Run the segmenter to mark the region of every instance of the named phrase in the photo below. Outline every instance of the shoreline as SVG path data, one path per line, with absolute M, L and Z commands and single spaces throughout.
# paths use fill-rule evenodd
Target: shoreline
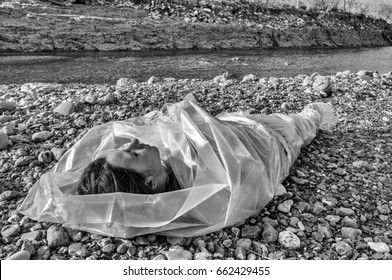
M 137 83 L 129 79 L 119 79 L 116 84 L 101 85 L 38 83 L 0 85 L 1 130 L 8 136 L 8 145 L 1 150 L 0 158 L 1 168 L 0 176 L 1 246 L 0 259 L 135 259 L 174 259 L 173 255 L 187 259 L 359 259 L 392 259 L 391 193 L 392 179 L 390 174 L 392 147 L 390 143 L 392 115 L 392 73 L 379 74 L 371 71 L 362 71 L 355 73 L 344 71 L 319 79 L 316 74 L 282 78 L 263 78 L 249 75 L 240 80 L 233 80 L 218 76 L 211 80 L 167 79 Z M 302 151 L 299 158 L 290 171 L 290 175 L 283 183 L 284 191 L 256 215 L 247 219 L 244 223 L 205 235 L 188 238 L 166 237 L 154 234 L 127 239 L 107 237 L 71 229 L 63 225 L 34 221 L 20 215 L 16 210 L 33 184 L 45 172 L 51 169 L 60 155 L 71 146 L 91 127 L 105 122 L 120 120 L 138 116 L 160 108 L 165 103 L 178 101 L 186 98 L 196 98 L 199 105 L 213 115 L 226 111 L 248 110 L 265 113 L 290 113 L 300 111 L 306 104 L 316 101 L 331 102 L 339 119 L 338 126 L 330 133 L 319 133 L 315 140 Z M 288 249 L 278 239 L 278 234 L 285 231 L 294 232 L 299 241 L 297 249 Z M 64 100 L 72 101 L 75 110 L 58 112 L 58 105 Z M 32 134 L 48 130 L 50 137 L 32 141 Z

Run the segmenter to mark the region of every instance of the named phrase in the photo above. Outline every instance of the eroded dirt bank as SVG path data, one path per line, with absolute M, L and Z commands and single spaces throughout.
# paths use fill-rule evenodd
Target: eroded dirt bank
M 55 5 L 50 2 L 27 0 L 9 2 L 3 1 L 0 5 L 0 51 L 80 51 L 93 50 L 104 51 L 176 49 L 216 49 L 249 48 L 335 46 L 384 46 L 392 44 L 392 27 L 384 21 L 361 16 L 341 13 L 324 13 L 301 10 L 272 8 L 242 3 L 211 3 L 207 1 L 200 3 L 189 1 L 172 1 L 153 7 L 146 5 L 116 5 L 96 6 L 75 4 L 69 5 Z

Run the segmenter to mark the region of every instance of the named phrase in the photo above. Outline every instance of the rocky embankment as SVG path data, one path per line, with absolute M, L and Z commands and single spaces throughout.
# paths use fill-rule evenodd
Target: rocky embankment
M 103 51 L 197 49 L 265 48 L 276 47 L 290 47 L 339 46 L 343 47 L 362 46 L 383 46 L 392 44 L 392 27 L 384 21 L 361 16 L 342 13 L 326 13 L 284 8 L 275 8 L 235 1 L 155 1 L 161 3 L 154 6 L 133 4 L 129 1 L 114 1 L 118 4 L 96 6 L 75 4 L 61 5 L 64 1 L 11 0 L 0 3 L 0 51 L 79 51 L 96 50 Z
M 0 85 L 0 221 L 1 233 L 0 259 L 229 259 L 391 259 L 392 240 L 392 184 L 391 171 L 392 72 L 382 75 L 367 70 L 357 73 L 347 71 L 326 77 L 315 74 L 311 76 L 302 75 L 290 78 L 264 78 L 248 75 L 242 81 L 232 80 L 225 74 L 212 80 L 183 80 L 150 78 L 147 82 L 137 83 L 128 79 L 120 79 L 116 85 L 46 84 Z M 288 113 L 298 111 L 312 101 L 332 102 L 340 123 L 333 131 L 319 133 L 315 140 L 303 150 L 278 195 L 265 209 L 242 223 L 210 234 L 188 238 L 174 238 L 151 234 L 128 239 L 106 237 L 68 228 L 64 225 L 33 221 L 23 216 L 16 210 L 33 184 L 91 127 L 105 122 L 133 117 L 158 109 L 166 102 L 174 102 L 190 97 L 213 115 L 223 111 L 249 110 L 267 113 L 276 112 Z

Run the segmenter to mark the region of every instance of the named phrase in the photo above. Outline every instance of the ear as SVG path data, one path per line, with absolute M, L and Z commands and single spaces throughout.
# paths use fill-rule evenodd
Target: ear
M 154 176 L 150 175 L 145 178 L 145 185 L 150 187 L 154 190 L 155 190 L 158 184 L 157 180 Z

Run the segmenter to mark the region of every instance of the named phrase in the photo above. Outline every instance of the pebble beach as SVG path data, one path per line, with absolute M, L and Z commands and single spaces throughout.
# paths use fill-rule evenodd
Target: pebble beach
M 312 259 L 320 260 L 361 259 L 391 260 L 392 240 L 392 183 L 391 172 L 392 72 L 386 73 L 364 70 L 356 73 L 343 71 L 326 77 L 318 74 L 282 78 L 247 76 L 240 80 L 233 79 L 226 73 L 209 80 L 162 78 L 153 77 L 142 83 L 125 78 L 119 79 L 116 84 L 99 85 L 38 83 L 0 85 L 0 222 L 1 232 L 0 259 L 50 259 L 179 260 L 237 259 L 241 260 Z M 136 117 L 161 108 L 163 104 L 180 101 L 185 98 L 191 99 L 214 116 L 224 111 L 248 111 L 268 114 L 279 112 L 287 114 L 298 112 L 307 104 L 318 101 L 331 103 L 340 122 L 332 131 L 320 131 L 313 143 L 303 149 L 297 162 L 292 166 L 289 177 L 283 182 L 275 199 L 258 213 L 239 224 L 206 235 L 184 238 L 149 235 L 126 239 L 103 236 L 69 228 L 65 225 L 34 221 L 20 214 L 17 209 L 34 183 L 54 166 L 63 153 L 68 149 L 92 127 L 103 123 Z

